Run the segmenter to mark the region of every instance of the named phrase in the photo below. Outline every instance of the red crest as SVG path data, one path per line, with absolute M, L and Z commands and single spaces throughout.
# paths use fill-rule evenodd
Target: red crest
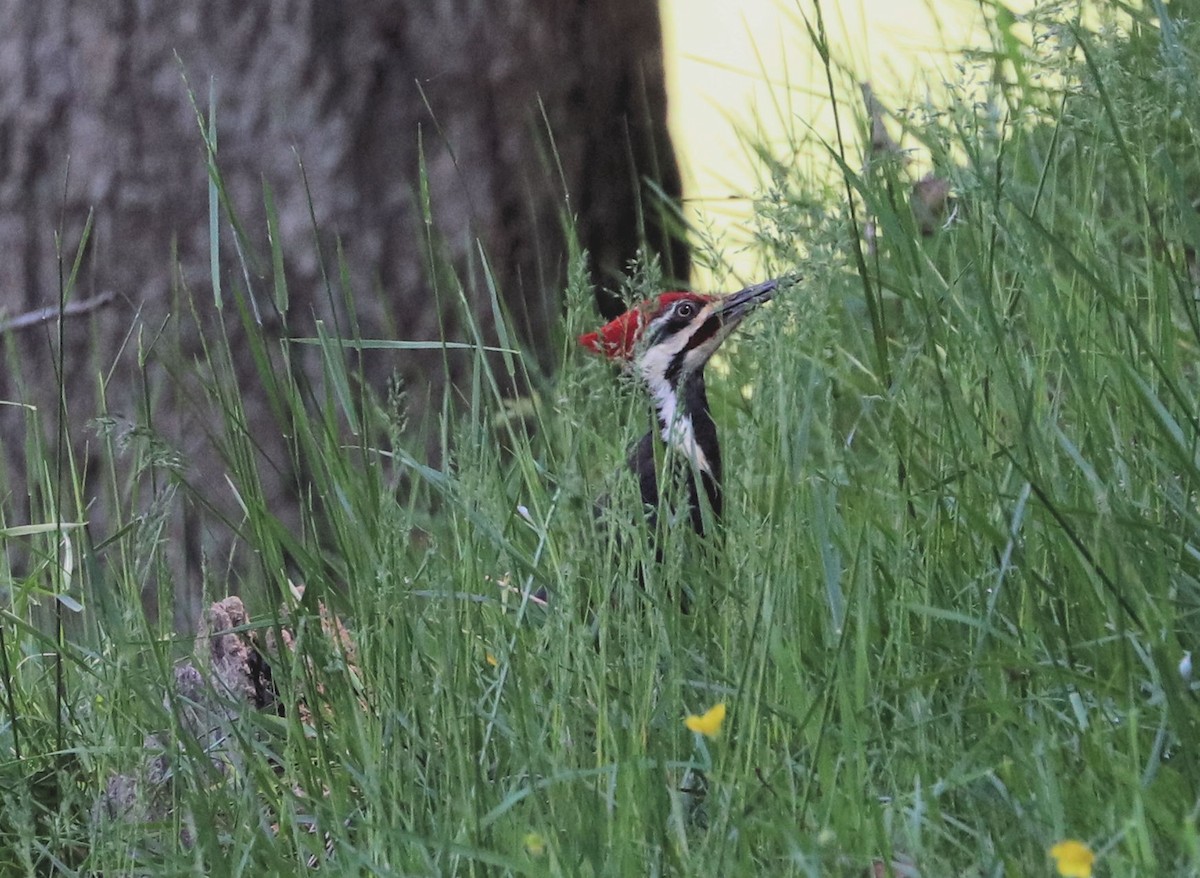
M 715 301 L 718 297 L 689 292 L 668 292 L 640 303 L 596 331 L 581 335 L 578 340 L 580 344 L 592 351 L 612 359 L 628 359 L 633 353 L 635 346 L 646 326 L 679 299 L 690 299 L 702 305 Z

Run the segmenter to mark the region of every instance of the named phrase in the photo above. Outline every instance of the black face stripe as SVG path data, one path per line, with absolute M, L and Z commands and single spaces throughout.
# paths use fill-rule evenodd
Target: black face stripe
M 677 386 L 679 376 L 682 370 L 686 352 L 680 352 L 673 357 L 666 370 L 664 376 L 669 385 L 673 387 Z
M 722 321 L 720 317 L 716 315 L 711 315 L 704 322 L 688 340 L 684 348 L 684 353 L 692 350 L 707 342 L 716 335 L 722 325 Z
M 672 334 L 672 327 L 669 323 L 654 328 L 652 332 L 647 335 L 646 346 L 648 348 L 655 347 Z
M 713 338 L 720 330 L 723 322 L 719 316 L 713 314 L 703 322 L 687 341 L 682 349 L 672 358 L 665 371 L 664 377 L 670 385 L 676 386 L 683 369 L 687 354 Z M 691 325 L 691 320 L 675 317 L 664 322 L 655 332 L 651 340 L 651 346 L 656 345 L 679 332 L 683 331 Z

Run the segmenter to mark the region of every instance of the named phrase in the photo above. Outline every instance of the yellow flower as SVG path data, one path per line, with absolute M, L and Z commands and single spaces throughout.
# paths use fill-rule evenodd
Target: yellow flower
M 528 832 L 523 839 L 523 845 L 527 853 L 534 858 L 540 858 L 545 852 L 546 846 L 546 842 L 543 836 L 536 832 Z
M 493 667 L 498 667 L 499 663 L 497 658 L 491 653 L 486 653 L 485 658 L 487 664 Z
M 719 735 L 724 720 L 726 716 L 726 706 L 723 702 L 717 704 L 701 715 L 689 715 L 684 722 L 688 729 L 710 738 L 714 738 Z
M 1091 878 L 1095 855 L 1085 843 L 1075 840 L 1068 839 L 1055 844 L 1049 851 L 1050 856 L 1055 860 L 1058 873 L 1065 878 Z

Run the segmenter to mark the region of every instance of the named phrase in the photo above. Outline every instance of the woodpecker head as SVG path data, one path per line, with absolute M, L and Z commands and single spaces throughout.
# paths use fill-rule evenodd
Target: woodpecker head
M 773 296 L 778 281 L 770 280 L 724 297 L 685 292 L 669 292 L 639 304 L 597 331 L 580 336 L 580 344 L 611 359 L 630 363 L 645 381 L 653 399 L 663 439 L 681 450 L 701 471 L 720 481 L 720 455 L 701 376 L 708 360 L 750 311 Z
M 771 280 L 723 297 L 687 292 L 668 292 L 638 304 L 597 331 L 583 335 L 578 339 L 584 347 L 613 359 L 632 363 L 657 397 L 666 388 L 676 389 L 689 377 L 701 371 L 713 354 L 749 312 L 772 297 L 778 282 Z

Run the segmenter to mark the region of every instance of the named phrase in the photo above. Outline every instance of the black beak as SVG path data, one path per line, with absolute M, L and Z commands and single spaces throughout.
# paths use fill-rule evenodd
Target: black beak
M 730 295 L 721 300 L 716 309 L 716 314 L 726 323 L 738 321 L 753 309 L 771 299 L 779 286 L 779 279 L 773 279 L 751 286 Z

